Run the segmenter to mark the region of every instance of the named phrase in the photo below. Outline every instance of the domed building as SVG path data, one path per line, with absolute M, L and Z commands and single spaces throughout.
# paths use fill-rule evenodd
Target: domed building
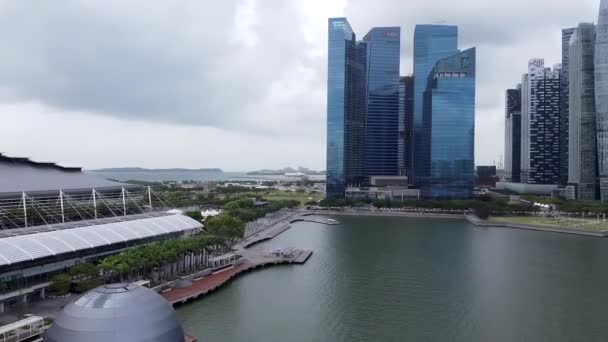
M 159 294 L 148 288 L 133 284 L 113 284 L 102 286 L 88 292 L 72 303 L 65 307 L 45 334 L 45 342 L 178 342 L 185 342 L 186 338 L 182 327 L 172 307 Z

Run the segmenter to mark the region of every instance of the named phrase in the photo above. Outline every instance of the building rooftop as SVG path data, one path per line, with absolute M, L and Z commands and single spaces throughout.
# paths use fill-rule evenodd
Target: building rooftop
M 122 183 L 106 180 L 87 173 L 83 173 L 81 167 L 63 166 L 50 162 L 36 162 L 24 157 L 11 157 L 0 154 L 0 190 L 0 194 L 6 193 L 37 192 L 45 192 L 63 190 L 65 191 L 98 188 L 119 188 L 127 185 Z
M 41 228 L 50 230 L 31 234 L 25 234 L 0 238 L 0 266 L 10 265 L 23 262 L 104 246 L 156 237 L 168 234 L 177 233 L 198 228 L 202 228 L 202 224 L 184 215 L 164 215 L 162 216 L 141 217 L 131 220 L 100 220 L 98 224 L 91 225 L 89 221 L 69 223 L 72 225 L 82 224 L 82 226 L 53 230 L 47 227 Z

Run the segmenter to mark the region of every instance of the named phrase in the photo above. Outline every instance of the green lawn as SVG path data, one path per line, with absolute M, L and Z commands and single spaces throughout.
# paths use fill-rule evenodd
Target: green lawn
M 561 228 L 562 228 L 596 232 L 606 230 L 608 230 L 608 220 L 604 221 L 596 218 L 591 219 L 571 218 L 564 217 L 558 218 L 530 216 L 518 216 L 514 217 L 490 217 L 489 222 L 504 223 L 525 224 Z
M 267 193 L 266 192 L 262 193 L 262 197 L 267 200 L 296 200 L 303 204 L 310 201 L 318 201 L 323 198 L 323 194 L 317 194 L 301 193 L 286 191 L 272 190 Z

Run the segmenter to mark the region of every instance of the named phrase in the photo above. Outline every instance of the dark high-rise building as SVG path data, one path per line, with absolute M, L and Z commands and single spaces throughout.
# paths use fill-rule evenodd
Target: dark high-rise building
M 412 142 L 413 108 L 413 76 L 400 77 L 399 96 L 399 169 L 399 175 L 410 177 L 412 172 L 411 168 L 412 162 Z
M 562 67 L 560 77 L 560 87 L 561 91 L 560 100 L 560 106 L 561 110 L 560 117 L 560 162 L 559 185 L 566 185 L 568 181 L 568 154 L 569 150 L 568 146 L 569 134 L 569 113 L 569 64 L 570 66 L 569 50 L 570 38 L 577 28 L 568 28 L 562 30 Z
M 458 28 L 455 26 L 433 25 L 417 25 L 415 29 L 414 46 L 414 104 L 413 127 L 413 178 L 414 184 L 419 185 L 418 176 L 429 163 L 422 159 L 430 154 L 429 146 L 425 144 L 429 138 L 423 135 L 423 103 L 424 93 L 427 88 L 429 75 L 439 60 L 453 55 L 458 52 Z
M 400 27 L 378 27 L 373 29 L 362 39 L 367 45 L 368 52 L 367 69 L 367 114 L 365 134 L 365 168 L 367 177 L 383 175 L 384 176 L 397 176 L 399 172 L 398 163 L 399 127 L 399 81 L 400 47 Z
M 596 35 L 594 69 L 595 67 L 595 99 L 597 123 L 597 145 L 599 178 L 601 201 L 608 202 L 608 0 L 601 0 Z
M 585 200 L 595 200 L 597 192 L 597 152 L 596 129 L 595 96 L 594 67 L 595 33 L 595 24 L 581 23 L 572 35 L 569 45 L 569 131 L 569 185 L 574 186 L 574 198 Z
M 521 164 L 521 89 L 519 85 L 517 89 L 507 89 L 506 94 L 505 121 L 505 177 L 507 181 L 516 182 L 520 182 Z
M 522 182 L 532 184 L 558 184 L 560 172 L 560 115 L 561 109 L 560 94 L 560 69 L 557 65 L 553 70 L 544 67 L 544 59 L 534 59 L 529 62 L 529 72 L 524 76 L 522 84 L 522 151 L 521 156 Z
M 330 18 L 328 24 L 328 95 L 327 104 L 327 176 L 326 193 L 328 197 L 343 197 L 347 184 L 354 184 L 363 182 L 365 178 L 364 146 L 365 140 L 366 97 L 367 52 L 366 43 L 356 42 L 356 37 L 346 18 Z
M 475 90 L 476 60 L 475 47 L 442 59 L 437 62 L 427 78 L 427 88 L 424 94 L 422 137 L 426 137 L 422 143 L 427 147 L 423 152 L 423 156 L 415 161 L 418 165 L 417 175 L 424 196 L 434 198 L 468 198 L 472 196 L 474 185 L 474 142 L 475 120 Z

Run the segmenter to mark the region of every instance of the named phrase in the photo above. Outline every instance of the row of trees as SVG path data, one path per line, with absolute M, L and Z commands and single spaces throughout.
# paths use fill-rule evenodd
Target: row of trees
M 53 277 L 53 289 L 56 293 L 61 294 L 71 291 L 84 292 L 96 287 L 103 283 L 119 281 L 121 282 L 147 278 L 155 282 L 174 278 L 179 274 L 191 272 L 206 267 L 206 261 L 209 256 L 225 253 L 228 249 L 225 239 L 206 234 L 186 239 L 168 240 L 130 249 L 124 252 L 107 257 L 96 265 L 89 263 L 83 263 L 71 268 L 67 274 L 59 274 Z
M 224 204 L 222 213 L 206 222 L 206 232 L 212 234 L 225 238 L 232 243 L 243 237 L 246 223 L 254 221 L 265 216 L 270 213 L 278 211 L 284 208 L 292 208 L 300 205 L 299 201 L 292 200 L 276 201 L 270 201 L 266 207 L 255 207 L 251 198 L 241 198 Z
M 502 199 L 496 199 L 486 196 L 477 199 L 463 200 L 407 200 L 403 201 L 399 200 L 379 199 L 374 200 L 354 199 L 325 199 L 320 202 L 320 206 L 325 207 L 359 207 L 371 205 L 377 208 L 411 208 L 432 209 L 455 210 L 471 210 L 475 212 L 479 212 L 482 216 L 486 216 L 485 213 L 504 214 L 515 212 L 537 211 L 531 204 L 514 204 Z

